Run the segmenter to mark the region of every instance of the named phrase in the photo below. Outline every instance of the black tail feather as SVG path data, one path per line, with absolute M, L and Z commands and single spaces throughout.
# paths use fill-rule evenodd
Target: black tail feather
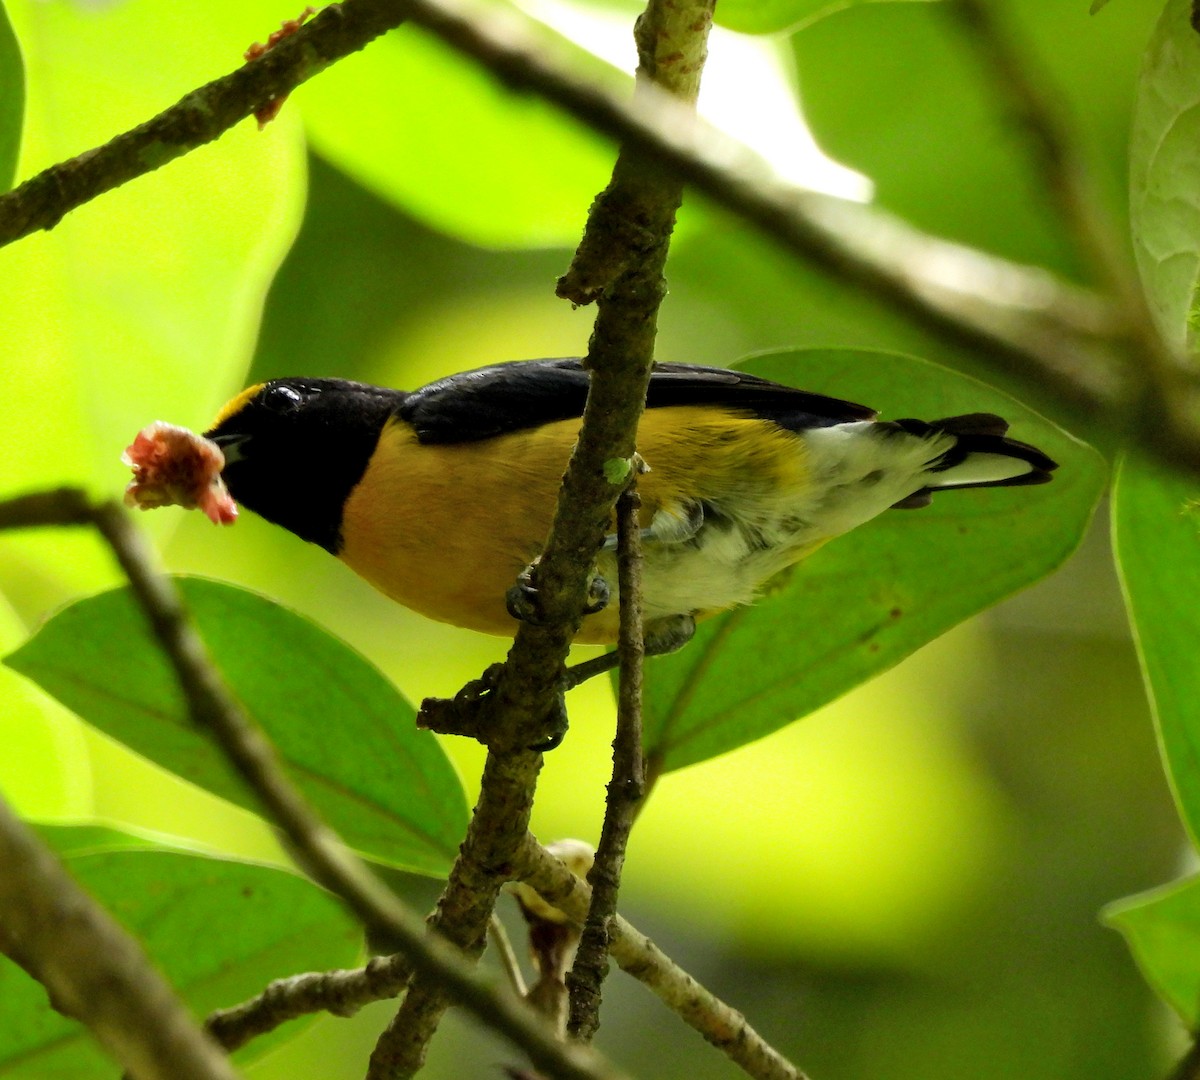
M 895 508 L 915 508 L 929 504 L 930 492 L 943 488 L 966 488 L 1037 485 L 1049 482 L 1057 465 L 1054 460 L 1032 445 L 1007 437 L 1008 424 L 1000 417 L 986 412 L 951 417 L 929 422 L 912 419 L 903 419 L 891 422 L 897 428 L 909 434 L 927 438 L 939 433 L 955 436 L 956 442 L 929 465 L 928 471 L 933 474 L 945 474 L 943 483 L 934 482 L 898 503 Z M 979 456 L 1006 459 L 1025 464 L 1028 468 L 1014 475 L 977 479 L 970 478 L 970 469 L 963 470 L 962 478 L 955 478 L 955 472 Z

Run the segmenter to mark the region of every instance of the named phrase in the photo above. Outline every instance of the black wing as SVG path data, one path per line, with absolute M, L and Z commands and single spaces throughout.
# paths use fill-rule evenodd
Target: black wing
M 577 358 L 532 360 L 501 364 L 449 376 L 410 393 L 396 411 L 398 416 L 412 425 L 423 443 L 452 443 L 476 441 L 582 415 L 589 379 Z M 688 405 L 710 405 L 742 410 L 795 431 L 876 417 L 874 410 L 842 400 L 802 391 L 734 370 L 684 364 L 657 364 L 650 378 L 646 408 Z

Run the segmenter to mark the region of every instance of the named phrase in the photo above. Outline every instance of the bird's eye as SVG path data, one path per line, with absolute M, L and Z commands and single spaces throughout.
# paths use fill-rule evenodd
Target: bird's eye
M 273 412 L 288 412 L 303 403 L 304 395 L 294 387 L 284 384 L 276 384 L 267 388 L 260 397 L 262 406 Z

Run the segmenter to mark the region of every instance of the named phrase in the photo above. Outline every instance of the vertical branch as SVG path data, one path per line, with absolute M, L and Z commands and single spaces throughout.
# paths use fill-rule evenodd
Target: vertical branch
M 640 501 L 633 482 L 617 502 L 618 569 L 620 598 L 619 679 L 617 724 L 613 747 L 613 769 L 600 841 L 588 879 L 593 892 L 574 965 L 567 980 L 570 991 L 569 1034 L 582 1041 L 589 1041 L 599 1027 L 600 989 L 608 970 L 608 952 L 628 840 L 646 789 L 642 741 L 642 680 L 644 653 L 641 594 L 642 586 L 641 544 L 638 511 Z
M 429 925 L 474 961 L 485 947 L 487 927 L 501 889 L 511 876 L 511 866 L 528 828 L 536 784 L 542 763 L 542 754 L 529 751 L 506 751 L 489 749 L 481 781 L 480 794 L 464 842 Z M 434 976 L 416 976 L 403 1003 L 377 1042 L 368 1065 L 367 1080 L 387 1080 L 414 1075 L 423 1066 L 429 1044 L 451 999 L 441 981 Z
M 478 955 L 485 939 L 487 920 L 503 882 L 511 875 L 527 826 L 542 755 L 522 748 L 545 739 L 548 727 L 562 734 L 562 667 L 588 601 L 589 573 L 608 528 L 620 489 L 611 482 L 612 466 L 634 461 L 636 433 L 652 365 L 658 307 L 665 292 L 663 270 L 674 218 L 682 197 L 682 181 L 661 172 L 642 155 L 621 150 L 609 188 L 596 200 L 585 235 L 590 237 L 603 219 L 625 221 L 630 227 L 617 229 L 615 269 L 589 297 L 599 296 L 599 309 L 585 364 L 591 377 L 580 433 L 565 474 L 551 531 L 541 558 L 530 568 L 522 597 L 534 608 L 520 625 L 506 661 L 472 701 L 478 733 L 490 747 L 479 801 L 462 849 L 431 925 L 472 955 Z M 652 80 L 692 102 L 697 94 L 714 0 L 652 1 L 638 24 L 639 81 Z M 418 1071 L 449 999 L 435 982 L 417 976 L 399 1012 L 374 1048 L 368 1080 L 402 1080 Z M 445 20 L 427 11 L 432 29 Z M 438 703 L 425 703 L 425 713 L 438 712 Z
M 610 183 L 592 207 L 585 234 L 569 270 L 559 281 L 558 294 L 580 304 L 596 298 L 598 309 L 586 363 L 595 373 L 588 407 L 604 388 L 598 374 L 607 370 L 638 370 L 642 392 L 636 404 L 639 416 L 653 360 L 658 308 L 665 293 L 664 269 L 676 212 L 682 200 L 682 182 L 640 153 L 623 146 Z M 571 992 L 570 1033 L 588 1041 L 599 1026 L 600 987 L 607 970 L 608 946 L 628 837 L 644 788 L 641 736 L 641 662 L 644 652 L 641 629 L 640 546 L 637 531 L 636 494 L 630 490 L 618 518 L 621 613 L 621 676 L 618 726 L 614 746 L 614 769 L 601 839 L 589 878 L 595 889 L 576 962 L 568 981 Z M 667 0 L 651 0 L 634 30 L 639 53 L 638 88 L 652 84 L 693 105 L 698 94 L 712 15 L 712 2 L 672 3 Z

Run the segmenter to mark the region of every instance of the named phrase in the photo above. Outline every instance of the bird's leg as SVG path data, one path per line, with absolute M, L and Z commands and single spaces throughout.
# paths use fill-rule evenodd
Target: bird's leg
M 676 507 L 659 509 L 654 515 L 649 526 L 640 531 L 642 543 L 682 543 L 692 539 L 698 534 L 705 521 L 704 504 L 698 501 L 681 503 Z M 615 533 L 605 536 L 601 551 L 616 551 L 617 539 Z
M 681 614 L 660 619 L 646 627 L 644 640 L 645 654 L 649 656 L 665 655 L 679 650 L 691 640 L 695 633 L 696 623 L 693 616 Z M 619 664 L 619 655 L 615 650 L 568 667 L 563 674 L 562 689 L 566 691 L 597 675 L 613 670 Z

